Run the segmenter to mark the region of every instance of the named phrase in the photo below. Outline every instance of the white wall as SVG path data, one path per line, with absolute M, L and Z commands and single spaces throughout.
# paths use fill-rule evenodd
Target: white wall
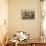
M 15 34 L 17 30 L 21 30 L 26 31 L 26 32 L 31 34 L 31 38 L 39 38 L 40 36 L 40 19 L 41 15 L 40 10 L 40 0 L 9 0 L 9 16 L 8 18 L 9 20 L 8 19 L 9 23 L 8 28 L 9 26 L 9 33 L 8 31 L 9 35 L 10 35 L 14 33 L 15 31 Z M 35 19 L 31 20 L 22 20 L 21 17 L 21 9 L 25 9 L 34 10 L 35 12 Z

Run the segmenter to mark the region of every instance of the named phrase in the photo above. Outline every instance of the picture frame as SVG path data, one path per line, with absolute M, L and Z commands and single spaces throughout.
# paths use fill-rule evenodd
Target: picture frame
M 24 19 L 34 19 L 35 17 L 35 11 L 31 10 L 22 10 L 21 15 L 23 20 Z

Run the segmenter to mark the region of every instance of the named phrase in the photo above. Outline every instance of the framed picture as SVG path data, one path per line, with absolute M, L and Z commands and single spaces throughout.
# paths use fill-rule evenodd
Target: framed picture
M 28 10 L 22 10 L 21 13 L 22 19 L 34 19 L 35 17 L 35 11 L 30 10 L 32 11 Z

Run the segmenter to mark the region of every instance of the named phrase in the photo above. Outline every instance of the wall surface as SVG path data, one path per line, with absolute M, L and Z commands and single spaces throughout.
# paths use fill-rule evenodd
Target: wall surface
M 21 30 L 22 31 L 26 31 L 26 32 L 31 34 L 31 38 L 39 38 L 40 36 L 40 19 L 41 15 L 40 10 L 40 0 L 9 0 L 9 15 L 8 20 L 9 22 L 8 26 L 9 32 L 8 30 L 9 36 L 14 33 L 16 33 L 16 31 Z M 21 9 L 34 10 L 35 12 L 35 19 L 26 20 L 22 20 L 21 17 Z

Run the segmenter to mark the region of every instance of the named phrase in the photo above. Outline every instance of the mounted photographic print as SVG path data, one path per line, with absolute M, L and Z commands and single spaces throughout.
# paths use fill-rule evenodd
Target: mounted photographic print
M 32 11 L 28 10 L 22 10 L 21 15 L 23 20 L 24 19 L 34 19 L 35 17 L 35 11 L 30 10 Z

